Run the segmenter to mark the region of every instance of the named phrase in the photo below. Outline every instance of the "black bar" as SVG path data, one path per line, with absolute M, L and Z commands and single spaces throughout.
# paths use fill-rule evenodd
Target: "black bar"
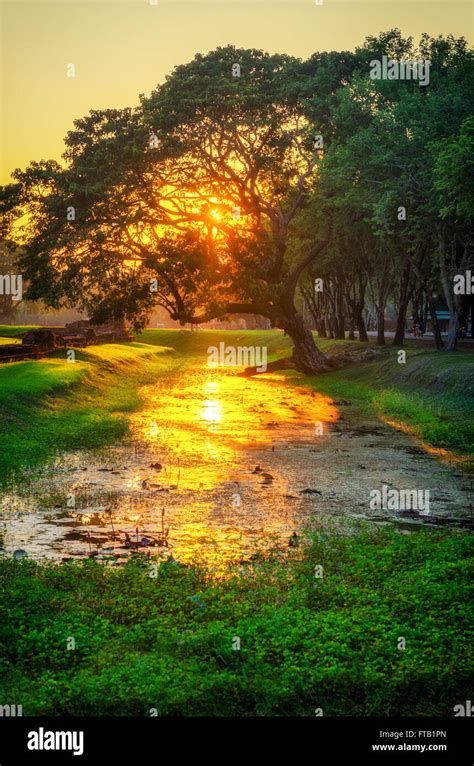
M 240 758 L 245 765 L 257 755 L 267 758 L 274 754 L 281 760 L 291 758 L 290 763 L 305 762 L 315 766 L 340 763 L 353 764 L 437 764 L 441 766 L 473 766 L 473 726 L 471 718 L 332 718 L 328 717 L 300 718 L 152 718 L 56 718 L 2 717 L 0 721 L 0 766 L 20 766 L 24 764 L 113 764 L 132 763 L 138 766 L 146 761 L 155 764 L 171 758 L 181 761 L 187 757 L 223 762 Z M 70 746 L 70 750 L 29 750 L 28 742 L 33 745 Z M 71 733 L 57 739 L 56 732 Z M 414 745 L 425 750 L 413 750 Z M 385 748 L 375 750 L 374 745 Z M 80 731 L 84 736 L 81 744 Z

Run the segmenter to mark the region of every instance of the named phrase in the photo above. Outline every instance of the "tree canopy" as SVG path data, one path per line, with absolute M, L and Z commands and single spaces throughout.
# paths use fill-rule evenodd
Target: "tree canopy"
M 163 306 L 179 323 L 199 323 L 237 313 L 262 314 L 294 339 L 293 363 L 305 372 L 326 369 L 327 363 L 302 319 L 297 291 L 318 273 L 328 274 L 326 303 L 352 312 L 359 325 L 368 282 L 381 317 L 398 275 L 420 280 L 427 261 L 426 232 L 438 219 L 447 228 L 464 230 L 464 249 L 471 253 L 465 156 L 472 144 L 472 124 L 467 121 L 472 104 L 472 61 L 463 40 L 422 38 L 418 49 L 394 30 L 368 40 L 355 52 L 318 53 L 305 62 L 289 56 L 225 46 L 178 67 L 148 96 L 141 95 L 138 108 L 95 111 L 75 122 L 65 141 L 64 163 L 37 161 L 14 173 L 14 182 L 0 191 L 4 233 L 23 247 L 20 263 L 28 281 L 27 299 L 42 299 L 48 306 L 79 306 L 95 320 L 125 318 L 141 328 L 154 305 Z M 431 87 L 421 89 L 416 82 L 371 81 L 368 63 L 374 55 L 430 56 Z M 396 213 L 401 206 L 409 212 L 402 227 Z M 363 288 L 362 302 L 352 287 L 357 280 Z M 399 298 L 405 307 L 412 290 Z

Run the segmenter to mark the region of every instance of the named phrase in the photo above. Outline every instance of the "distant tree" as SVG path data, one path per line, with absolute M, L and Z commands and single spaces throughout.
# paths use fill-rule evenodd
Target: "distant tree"
M 450 312 L 450 321 L 447 344 L 448 350 L 455 348 L 460 316 L 462 312 L 462 295 L 454 291 L 454 278 L 456 274 L 464 275 L 468 269 L 474 269 L 474 117 L 469 117 L 462 123 L 459 135 L 444 140 L 435 154 L 434 177 L 434 187 L 438 195 L 441 219 L 439 252 L 441 279 L 444 296 Z M 447 229 L 452 231 L 454 239 L 451 249 L 444 247 L 444 238 Z
M 416 49 L 410 38 L 403 40 L 397 29 L 368 40 L 356 51 L 359 63 L 347 87 L 339 90 L 332 102 L 331 122 L 334 139 L 325 152 L 318 179 L 329 200 L 327 205 L 333 212 L 334 236 L 327 252 L 332 253 L 332 261 L 325 258 L 327 273 L 341 274 L 340 252 L 343 241 L 352 242 L 345 258 L 369 277 L 366 291 L 376 308 L 378 343 L 384 343 L 384 316 L 387 302 L 391 297 L 398 311 L 394 345 L 403 343 L 408 306 L 415 296 L 418 302 L 422 291 L 428 305 L 433 305 L 433 296 L 442 284 L 452 314 L 447 348 L 454 348 L 460 308 L 452 293 L 452 276 L 468 263 L 472 249 L 472 221 L 465 212 L 472 207 L 472 191 L 467 190 L 472 174 L 469 122 L 458 147 L 461 126 L 474 109 L 474 84 L 472 56 L 463 39 L 422 37 Z M 370 80 L 367 75 L 369 60 L 384 55 L 398 59 L 430 59 L 430 85 L 421 88 L 416 81 Z M 359 259 L 355 253 L 359 238 L 356 233 L 361 223 L 370 227 Z M 352 304 L 351 290 L 346 279 L 346 302 Z M 438 154 L 445 151 L 444 161 Z

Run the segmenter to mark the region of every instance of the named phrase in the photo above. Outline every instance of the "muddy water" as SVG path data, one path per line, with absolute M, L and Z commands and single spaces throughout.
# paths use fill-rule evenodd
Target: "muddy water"
M 206 366 L 143 388 L 144 409 L 131 417 L 132 437 L 128 442 L 97 453 L 81 452 L 60 455 L 52 465 L 37 472 L 30 484 L 20 486 L 0 499 L 1 523 L 7 554 L 21 547 L 32 557 L 67 558 L 99 553 L 113 562 L 129 556 L 132 548 L 124 546 L 126 532 L 135 549 L 163 559 L 171 554 L 182 563 L 197 558 L 218 569 L 228 561 L 247 561 L 257 548 L 279 547 L 286 550 L 291 536 L 305 527 L 350 529 L 354 520 L 367 518 L 378 524 L 396 523 L 408 530 L 418 524 L 455 524 L 467 528 L 470 517 L 470 480 L 458 470 L 417 448 L 407 435 L 378 421 L 361 423 L 350 406 L 305 389 L 289 388 L 280 377 L 267 375 L 249 380 L 223 370 L 210 370 Z M 370 491 L 383 485 L 398 489 L 430 489 L 430 513 L 414 517 L 369 509 Z

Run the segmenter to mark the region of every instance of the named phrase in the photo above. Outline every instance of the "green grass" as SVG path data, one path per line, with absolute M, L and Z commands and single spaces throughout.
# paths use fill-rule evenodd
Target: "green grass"
M 64 357 L 64 352 L 58 352 L 54 357 L 32 362 L 22 362 L 0 365 L 0 417 L 2 424 L 0 439 L 0 485 L 20 478 L 23 472 L 51 458 L 59 451 L 100 447 L 126 437 L 128 433 L 127 413 L 139 408 L 141 403 L 138 391 L 141 385 L 151 382 L 173 363 L 167 349 L 135 344 L 103 345 L 76 352 L 76 362 L 71 364 Z
M 21 336 L 29 330 L 36 329 L 37 325 L 0 325 L 0 337 L 13 338 L 21 338 Z
M 146 329 L 137 338 L 147 344 L 172 347 L 179 355 L 205 364 L 207 357 L 207 351 L 210 346 L 218 346 L 220 342 L 224 341 L 226 345 L 267 346 L 268 361 L 288 355 L 291 350 L 291 341 L 280 331 L 264 331 L 260 330 L 248 331 L 237 331 L 203 330 L 195 332 L 187 330 L 164 330 Z
M 214 580 L 197 567 L 184 568 L 172 563 L 161 564 L 157 577 L 150 577 L 149 564 L 135 560 L 121 569 L 108 569 L 91 561 L 59 565 L 7 560 L 0 563 L 3 599 L 0 604 L 1 698 L 22 703 L 24 715 L 147 715 L 155 707 L 159 715 L 312 715 L 321 707 L 325 715 L 453 715 L 453 706 L 470 698 L 474 662 L 473 635 L 473 542 L 463 533 L 421 530 L 408 536 L 381 530 L 346 536 L 314 537 L 304 548 L 296 549 L 283 567 L 280 558 L 262 559 L 244 571 L 230 571 L 226 579 Z M 315 565 L 323 565 L 323 578 L 315 578 Z M 69 637 L 75 640 L 75 649 L 67 649 Z M 406 649 L 399 649 L 400 637 L 405 638 Z

